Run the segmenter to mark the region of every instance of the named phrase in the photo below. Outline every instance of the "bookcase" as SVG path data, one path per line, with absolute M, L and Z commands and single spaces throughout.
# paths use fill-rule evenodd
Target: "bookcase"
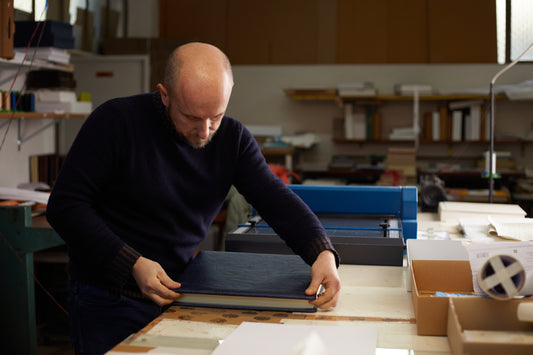
M 377 95 L 365 97 L 340 97 L 334 88 L 326 89 L 301 89 L 285 88 L 285 95 L 294 100 L 313 100 L 330 101 L 338 106 L 340 115 L 345 117 L 332 118 L 333 131 L 332 138 L 333 144 L 339 146 L 352 146 L 354 152 L 360 150 L 377 155 L 387 156 L 395 150 L 409 149 L 413 151 L 416 159 L 410 167 L 411 184 L 416 184 L 416 177 L 444 173 L 443 179 L 451 185 L 460 185 L 466 174 L 471 185 L 481 188 L 485 185 L 479 171 L 483 171 L 482 155 L 489 147 L 489 125 L 490 101 L 488 95 L 471 94 L 429 95 L 420 95 L 418 111 L 419 119 L 418 141 L 411 137 L 391 137 L 393 131 L 403 129 L 414 129 L 414 98 L 410 95 Z M 533 140 L 505 134 L 496 130 L 495 135 L 496 149 L 510 151 L 523 157 L 533 144 Z M 363 135 L 358 137 L 346 137 L 345 111 L 347 106 L 360 115 L 365 122 Z M 332 169 L 330 164 L 328 171 L 323 172 L 311 171 L 303 172 L 306 177 L 333 177 L 363 182 L 359 175 L 364 172 L 352 169 L 348 171 L 339 171 Z M 517 171 L 513 160 L 507 159 L 501 162 L 498 157 L 498 171 L 502 177 L 498 184 L 507 185 L 507 179 L 515 180 L 522 177 L 523 173 Z M 504 93 L 496 96 L 496 113 L 501 106 L 520 106 L 524 112 L 531 109 L 532 100 L 517 102 L 508 100 Z M 472 118 L 464 116 L 474 110 L 478 116 L 474 135 L 467 126 Z M 456 125 L 453 121 L 454 112 L 461 114 L 461 130 L 458 136 L 451 135 Z M 444 161 L 451 161 L 462 168 L 441 169 L 436 167 Z M 372 182 L 376 182 L 381 172 L 365 169 L 364 175 L 372 175 Z M 433 132 L 433 116 L 434 111 L 440 115 L 437 129 Z M 500 126 L 505 126 L 505 122 L 500 122 Z M 355 157 L 360 160 L 366 157 Z
M 486 132 L 486 124 L 484 120 L 488 115 L 490 108 L 488 95 L 472 94 L 458 94 L 440 95 L 419 95 L 420 106 L 419 111 L 419 136 L 421 144 L 440 143 L 452 144 L 467 141 L 472 142 L 487 143 L 489 138 Z M 334 119 L 333 139 L 334 143 L 348 143 L 363 144 L 368 143 L 402 145 L 414 144 L 415 140 L 411 138 L 389 138 L 386 133 L 400 126 L 413 126 L 413 121 L 404 121 L 399 123 L 394 114 L 396 110 L 409 111 L 410 118 L 414 116 L 413 95 L 379 95 L 364 97 L 341 97 L 336 93 L 336 89 L 297 89 L 289 88 L 285 90 L 285 94 L 295 100 L 328 100 L 336 103 L 339 107 L 339 111 L 344 110 L 347 105 L 352 105 L 353 109 L 366 114 L 366 131 L 363 138 L 347 138 L 344 118 Z M 472 106 L 479 106 L 481 118 L 478 125 L 479 134 L 470 138 L 462 133 L 459 138 L 452 136 L 454 126 L 453 121 L 453 112 L 464 111 Z M 440 111 L 439 133 L 438 138 L 431 135 L 433 122 L 428 114 Z M 527 144 L 528 140 L 513 138 L 515 139 L 498 139 L 496 143 L 514 143 Z M 498 94 L 496 100 L 506 100 L 505 94 Z M 368 125 L 372 120 L 373 128 L 368 130 Z

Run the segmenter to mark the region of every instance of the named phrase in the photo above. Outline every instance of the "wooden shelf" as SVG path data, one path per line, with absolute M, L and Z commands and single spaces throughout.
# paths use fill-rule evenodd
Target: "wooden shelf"
M 0 112 L 0 119 L 5 119 L 6 121 L 0 124 L 0 129 L 9 124 L 13 118 L 16 120 L 18 125 L 17 134 L 17 147 L 19 151 L 22 145 L 22 144 L 47 129 L 54 126 L 62 119 L 83 119 L 88 117 L 89 113 L 47 113 L 25 112 Z M 21 127 L 21 121 L 25 119 L 51 119 L 52 121 L 33 132 L 28 134 L 24 137 L 22 136 Z
M 343 144 L 388 144 L 386 145 L 395 144 L 414 144 L 414 140 L 392 140 L 382 139 L 378 140 L 370 139 L 349 139 L 343 138 L 336 137 L 332 138 L 332 142 Z M 435 145 L 440 144 L 446 144 L 450 145 L 459 144 L 488 144 L 491 143 L 487 140 L 482 140 L 474 141 L 470 140 L 454 141 L 450 140 L 442 141 L 420 140 L 419 144 L 431 144 Z M 517 144 L 519 143 L 526 144 L 530 143 L 533 144 L 533 140 L 529 140 L 517 138 L 518 139 L 496 139 L 494 143 L 497 144 Z
M 26 112 L 0 112 L 0 119 L 7 119 L 14 118 L 18 119 L 22 118 L 27 119 L 59 119 L 80 118 L 85 118 L 90 114 L 86 113 L 48 113 Z
M 378 103 L 381 101 L 413 101 L 413 95 L 387 95 L 365 96 L 349 96 L 342 97 L 338 95 L 337 90 L 333 88 L 317 89 L 307 89 L 289 88 L 284 90 L 285 94 L 295 100 L 321 100 L 344 101 L 368 101 L 368 103 Z M 444 95 L 438 94 L 434 94 L 430 95 L 419 95 L 419 101 L 442 101 L 465 100 L 485 100 L 491 97 L 487 94 L 448 94 Z M 499 94 L 494 97 L 500 99 L 506 99 L 506 94 Z
M 408 140 L 398 140 L 376 139 L 353 139 L 341 138 L 337 137 L 336 139 L 335 136 L 332 140 L 336 143 L 357 144 L 395 144 L 393 143 L 402 144 L 413 144 L 415 143 L 414 139 Z
M 420 101 L 443 101 L 466 100 L 488 100 L 490 95 L 469 94 L 462 94 L 440 95 L 437 94 L 433 95 L 420 95 L 419 98 Z M 370 101 L 368 102 L 377 101 L 375 102 L 384 101 L 413 101 L 413 95 L 376 95 L 378 96 L 366 97 L 359 97 L 355 96 L 351 97 L 339 97 L 340 100 L 345 101 Z M 505 94 L 500 94 L 495 96 L 495 98 L 500 99 L 506 98 Z
M 284 90 L 285 94 L 293 99 L 298 100 L 329 100 L 333 101 L 338 99 L 337 91 L 335 88 L 321 89 L 306 89 L 290 88 Z

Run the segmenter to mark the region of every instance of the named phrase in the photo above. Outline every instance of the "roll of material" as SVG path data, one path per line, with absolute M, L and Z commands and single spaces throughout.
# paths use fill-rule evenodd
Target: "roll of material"
M 491 297 L 498 300 L 507 300 L 519 295 L 526 282 L 526 278 L 525 269 L 521 262 L 512 256 L 508 255 L 494 255 L 487 259 L 478 274 L 478 281 L 479 285 L 484 292 Z
M 526 322 L 533 322 L 533 302 L 522 302 L 518 305 L 517 310 L 517 312 L 518 320 Z

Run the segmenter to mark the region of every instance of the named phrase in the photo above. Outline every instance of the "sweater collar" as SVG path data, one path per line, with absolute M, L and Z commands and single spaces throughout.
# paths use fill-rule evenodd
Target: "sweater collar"
M 160 93 L 157 90 L 153 95 L 153 103 L 157 113 L 158 117 L 165 127 L 165 129 L 169 131 L 174 137 L 180 139 L 178 140 L 184 141 L 184 139 L 177 131 L 172 121 L 168 116 L 166 112 L 166 108 L 162 101 Z

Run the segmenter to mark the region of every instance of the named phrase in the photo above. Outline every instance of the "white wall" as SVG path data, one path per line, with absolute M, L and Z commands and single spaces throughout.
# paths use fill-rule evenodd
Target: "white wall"
M 429 84 L 442 92 L 473 88 L 485 88 L 488 94 L 490 79 L 503 67 L 499 65 L 477 64 L 455 64 L 451 65 L 306 65 L 234 66 L 235 86 L 227 113 L 247 124 L 282 125 L 284 135 L 302 132 L 311 132 L 319 135 L 323 141 L 318 146 L 300 154 L 300 162 L 328 162 L 332 154 L 350 154 L 363 155 L 386 152 L 386 146 L 369 144 L 333 144 L 331 140 L 332 136 L 332 118 L 342 116 L 342 109 L 332 101 L 295 101 L 286 96 L 283 89 L 293 87 L 335 87 L 337 83 L 367 81 L 373 82 L 380 94 L 392 94 L 395 83 L 420 83 Z M 520 102 L 498 101 L 496 105 L 496 133 L 502 133 L 523 136 L 529 129 L 533 121 L 533 101 Z M 412 121 L 412 104 L 408 102 L 402 103 L 388 103 L 383 107 L 384 123 L 394 126 L 409 125 Z M 533 78 L 533 64 L 519 64 L 501 76 L 496 84 L 514 84 Z M 466 147 L 462 145 L 453 147 L 454 154 L 476 156 L 488 148 L 478 143 Z M 526 148 L 525 155 L 521 156 L 520 145 L 499 146 L 496 148 L 508 150 L 517 150 L 517 157 L 522 165 L 526 164 L 527 159 L 532 160 L 531 143 Z M 424 147 L 429 153 L 446 157 L 448 153 L 448 146 L 438 145 Z
M 441 91 L 470 88 L 487 88 L 492 77 L 502 66 L 496 65 L 469 65 L 370 65 L 238 66 L 234 66 L 235 86 L 227 113 L 246 124 L 281 125 L 285 134 L 308 132 L 316 133 L 323 140 L 319 145 L 300 155 L 300 162 L 317 163 L 327 163 L 332 154 L 354 154 L 362 156 L 386 151 L 386 145 L 358 144 L 332 144 L 332 118 L 342 116 L 342 110 L 332 101 L 295 101 L 286 96 L 283 90 L 290 87 L 334 87 L 337 83 L 355 81 L 372 81 L 382 94 L 391 94 L 395 83 L 426 83 Z M 12 186 L 28 180 L 28 155 L 53 151 L 54 131 L 49 129 L 25 144 L 20 152 L 16 150 L 16 130 L 13 124 L 0 155 L 0 186 Z M 496 134 L 524 136 L 533 122 L 533 101 L 498 101 L 496 107 Z M 477 156 L 489 148 L 481 144 L 461 145 L 452 146 L 454 157 L 448 159 L 448 145 L 433 145 L 425 147 L 424 154 L 441 155 L 444 160 L 456 161 L 457 156 Z M 500 78 L 496 84 L 508 84 L 517 83 L 533 78 L 533 64 L 522 64 L 514 67 Z M 404 103 L 400 106 L 392 107 L 384 113 L 384 120 L 394 120 L 399 126 L 412 121 L 411 103 Z M 512 150 L 521 167 L 533 161 L 532 144 L 527 144 L 523 152 L 520 145 L 497 146 L 497 150 Z M 30 131 L 42 122 L 24 122 L 24 132 Z

